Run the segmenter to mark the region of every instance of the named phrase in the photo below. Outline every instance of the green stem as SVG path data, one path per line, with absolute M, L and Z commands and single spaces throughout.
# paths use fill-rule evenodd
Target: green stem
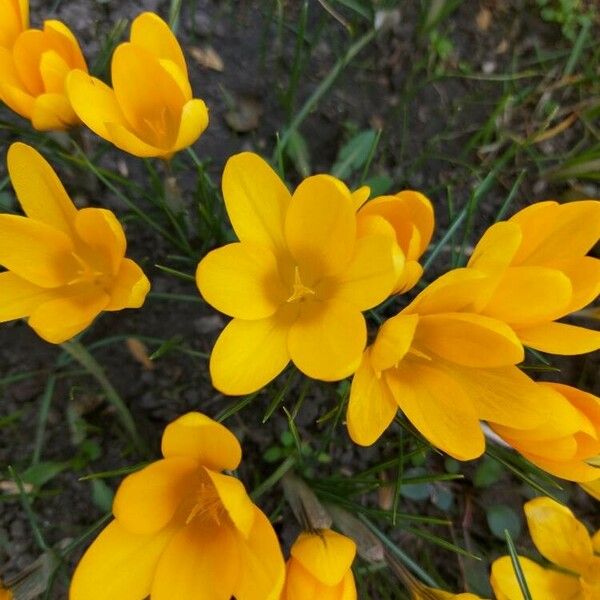
M 295 465 L 296 459 L 294 455 L 291 455 L 266 479 L 253 490 L 251 494 L 252 501 L 257 501 L 262 495 L 268 491 Z
M 61 344 L 61 347 L 74 359 L 85 368 L 88 373 L 95 378 L 105 393 L 108 400 L 115 409 L 120 420 L 127 433 L 131 436 L 134 443 L 138 450 L 144 452 L 146 448 L 144 443 L 137 431 L 134 419 L 124 401 L 108 379 L 101 366 L 87 349 L 78 341 L 73 340 Z

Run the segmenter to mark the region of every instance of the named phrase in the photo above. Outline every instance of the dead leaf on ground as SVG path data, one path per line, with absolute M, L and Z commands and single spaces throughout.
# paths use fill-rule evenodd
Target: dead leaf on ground
M 15 495 L 19 495 L 21 492 L 18 485 L 14 481 L 10 480 L 2 480 L 0 483 L 0 491 L 6 494 Z M 22 484 L 23 492 L 27 493 L 27 494 L 32 492 L 34 488 L 33 484 L 23 482 Z
M 126 341 L 127 348 L 135 360 L 143 366 L 147 370 L 153 370 L 156 365 L 149 359 L 148 350 L 145 344 L 138 339 L 130 337 Z
M 235 106 L 225 114 L 225 119 L 229 127 L 233 130 L 239 133 L 245 133 L 253 130 L 258 127 L 263 110 L 261 105 L 256 99 L 249 97 L 242 97 L 237 99 Z
M 215 49 L 210 46 L 200 47 L 194 46 L 189 48 L 189 51 L 194 60 L 200 65 L 205 68 L 220 72 L 224 72 L 224 62 L 220 55 L 216 51 Z
M 476 18 L 476 23 L 479 30 L 485 33 L 489 28 L 492 22 L 492 12 L 487 8 L 482 8 L 479 12 Z

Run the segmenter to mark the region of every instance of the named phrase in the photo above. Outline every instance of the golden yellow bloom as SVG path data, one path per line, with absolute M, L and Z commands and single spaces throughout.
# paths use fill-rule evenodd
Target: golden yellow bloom
M 185 58 L 177 40 L 165 22 L 154 13 L 143 13 L 133 21 L 129 43 L 120 44 L 115 51 L 112 60 L 112 89 L 98 79 L 89 76 L 83 71 L 76 71 L 69 76 L 67 85 L 70 99 L 75 111 L 84 124 L 101 137 L 123 150 L 137 156 L 170 158 L 174 153 L 193 144 L 208 125 L 208 112 L 204 101 L 193 98 Z
M 568 355 L 589 352 L 600 348 L 600 332 L 554 321 L 584 307 L 595 299 L 600 292 L 600 260 L 586 255 L 600 238 L 600 201 L 584 200 L 561 205 L 552 201 L 534 204 L 514 215 L 509 221 L 497 223 L 488 229 L 477 246 L 469 263 L 469 267 L 490 275 L 488 290 L 480 295 L 475 305 L 475 311 L 498 319 L 510 325 L 524 345 L 549 353 Z
M 556 396 L 556 405 L 562 400 L 563 410 L 559 413 L 548 410 L 546 419 L 537 427 L 529 430 L 515 429 L 511 427 L 492 424 L 492 428 L 508 443 L 532 462 L 544 470 L 556 476 L 575 481 L 594 481 L 600 477 L 600 469 L 585 462 L 600 455 L 600 398 L 567 385 L 555 383 L 538 383 Z M 569 419 L 564 417 L 570 413 Z
M 519 560 L 533 600 L 597 600 L 600 596 L 600 557 L 594 555 L 594 550 L 598 550 L 599 543 L 598 532 L 593 541 L 585 527 L 568 508 L 546 497 L 540 497 L 526 503 L 524 509 L 532 539 L 539 552 L 553 565 L 548 569 L 527 558 L 519 556 Z M 509 555 L 496 560 L 492 566 L 491 583 L 498 600 L 521 600 L 522 596 Z
M 285 566 L 277 538 L 268 518 L 253 504 L 239 480 L 220 471 L 237 468 L 241 458 L 241 448 L 235 436 L 223 426 L 201 413 L 187 413 L 166 427 L 162 440 L 162 459 L 125 478 L 117 491 L 113 506 L 114 519 L 90 546 L 75 571 L 69 596 L 70 600 L 142 600 L 149 596 L 153 600 L 230 600 L 232 595 L 238 600 L 278 600 L 285 579 Z
M 43 131 L 52 130 L 64 130 L 80 122 L 72 108 L 66 93 L 65 83 L 68 75 L 74 68 L 87 72 L 86 63 L 76 38 L 64 24 L 55 20 L 49 20 L 44 23 L 43 29 L 28 29 L 19 34 L 11 48 L 0 47 L 0 98 L 14 111 L 30 121 L 35 129 Z
M 302 533 L 292 547 L 290 559 L 288 561 L 285 587 L 282 595 L 281 600 L 356 600 L 357 594 L 354 579 L 351 568 L 356 552 L 356 545 L 352 540 L 331 530 L 323 530 L 313 533 Z
M 474 300 L 486 282 L 486 276 L 473 270 L 457 269 L 440 277 L 419 294 L 410 305 L 382 325 L 374 343 L 365 351 L 361 364 L 353 378 L 347 414 L 347 423 L 350 436 L 358 444 L 369 445 L 375 442 L 389 425 L 399 408 L 428 441 L 460 460 L 474 459 L 484 451 L 485 443 L 479 420 L 485 420 L 528 430 L 542 423 L 549 406 L 563 414 L 563 406 L 544 388 L 535 384 L 514 365 L 522 361 L 524 353 L 521 343 L 509 326 L 496 319 L 470 312 Z
M 29 324 L 43 339 L 52 343 L 61 343 L 80 333 L 103 311 L 113 311 L 141 306 L 149 289 L 149 281 L 136 263 L 125 257 L 126 241 L 122 227 L 112 212 L 105 209 L 93 208 L 76 209 L 52 168 L 36 150 L 21 143 L 14 143 L 8 151 L 8 169 L 17 197 L 27 217 L 0 213 L 0 264 L 8 271 L 0 273 L 0 323 L 26 317 Z
M 6 48 L 11 49 L 19 34 L 29 27 L 29 7 L 28 0 L 3 0 L 0 4 L 0 48 Z
M 398 278 L 394 290 L 397 294 L 409 291 L 421 277 L 423 269 L 418 261 L 429 245 L 434 229 L 434 214 L 432 205 L 428 198 L 416 191 L 406 190 L 392 196 L 382 196 L 365 203 L 368 188 L 362 188 L 353 193 L 354 204 L 360 206 L 357 216 L 359 236 L 377 233 L 390 236 L 394 240 L 397 253 L 396 265 Z
M 253 153 L 242 153 L 229 159 L 223 174 L 223 194 L 230 219 L 239 241 L 210 252 L 198 265 L 196 277 L 199 290 L 208 303 L 233 318 L 221 334 L 212 352 L 210 366 L 213 385 L 224 393 L 233 395 L 249 393 L 259 389 L 279 374 L 291 360 L 307 376 L 328 381 L 343 379 L 356 369 L 366 342 L 366 322 L 361 312 L 377 305 L 388 297 L 396 281 L 392 241 L 387 235 L 373 234 L 357 238 L 356 215 L 350 192 L 342 182 L 328 175 L 318 175 L 305 179 L 292 195 L 268 164 Z

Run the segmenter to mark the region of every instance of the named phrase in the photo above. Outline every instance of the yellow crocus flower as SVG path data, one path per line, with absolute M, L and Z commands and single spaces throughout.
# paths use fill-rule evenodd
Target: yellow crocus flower
M 356 600 L 357 596 L 355 583 L 351 568 L 356 552 L 356 545 L 351 539 L 331 530 L 319 530 L 321 531 L 300 534 L 291 549 L 291 555 L 287 565 L 286 581 L 281 600 Z
M 185 58 L 177 40 L 165 22 L 154 13 L 143 13 L 134 20 L 131 29 L 130 41 L 119 45 L 115 51 L 112 60 L 112 89 L 101 81 L 81 71 L 71 72 L 67 83 L 70 100 L 81 121 L 98 135 L 123 150 L 139 157 L 156 157 L 169 158 L 176 152 L 193 144 L 208 125 L 208 113 L 205 103 L 199 99 L 193 99 Z
M 594 554 L 594 550 L 598 551 L 598 532 L 592 539 L 584 525 L 579 521 L 568 508 L 547 497 L 540 497 L 527 502 L 524 507 L 526 517 L 533 542 L 539 551 L 551 564 L 548 569 L 527 558 L 519 556 L 519 561 L 533 600 L 597 600 L 600 596 L 600 557 Z M 491 583 L 498 600 L 522 600 L 523 597 L 509 556 L 503 556 L 492 564 Z
M 539 467 L 556 476 L 579 482 L 592 482 L 600 477 L 600 469 L 585 462 L 600 456 L 600 398 L 567 385 L 555 383 L 538 383 L 556 396 L 557 402 L 562 399 L 565 410 L 558 412 L 548 411 L 545 421 L 535 428 L 529 430 L 515 429 L 509 426 L 491 424 L 492 429 L 510 445 Z M 564 420 L 566 412 L 572 413 L 567 422 L 571 425 L 566 429 Z
M 476 247 L 469 262 L 468 267 L 491 275 L 489 288 L 477 300 L 476 311 L 503 321 L 512 327 L 524 345 L 548 353 L 566 355 L 586 353 L 600 348 L 600 332 L 555 321 L 581 309 L 593 301 L 600 292 L 600 259 L 586 255 L 600 238 L 600 200 L 583 200 L 562 204 L 552 201 L 536 203 L 520 211 L 507 221 L 497 223 L 488 229 Z
M 0 213 L 0 263 L 7 271 L 0 273 L 0 323 L 24 317 L 39 336 L 51 343 L 61 343 L 80 333 L 103 311 L 113 311 L 141 306 L 150 287 L 149 281 L 136 263 L 125 257 L 126 239 L 122 228 L 112 211 L 98 208 L 76 209 L 52 168 L 36 150 L 22 143 L 14 143 L 8 151 L 8 170 L 15 191 L 26 216 Z
M 410 190 L 405 190 L 391 196 L 379 196 L 365 203 L 369 188 L 364 187 L 354 192 L 353 198 L 359 209 L 357 215 L 359 236 L 380 233 L 389 235 L 395 241 L 397 271 L 398 277 L 394 290 L 395 293 L 406 293 L 420 280 L 423 270 L 418 261 L 429 245 L 434 229 L 434 212 L 430 200 L 421 193 Z
M 43 29 L 27 29 L 18 35 L 13 44 L 12 48 L 0 47 L 0 99 L 14 111 L 30 121 L 34 128 L 41 131 L 54 130 L 64 130 L 80 122 L 72 108 L 66 94 L 65 83 L 68 74 L 74 69 L 87 70 L 87 66 L 77 40 L 68 28 L 61 21 L 49 20 L 44 22 Z
M 113 506 L 114 519 L 100 534 L 85 553 L 74 574 L 69 596 L 70 600 L 143 600 L 149 596 L 152 600 L 228 600 L 233 596 L 238 600 L 278 600 L 284 583 L 285 565 L 275 532 L 265 514 L 253 504 L 239 480 L 220 471 L 236 469 L 241 459 L 241 448 L 235 436 L 225 427 L 202 414 L 194 412 L 186 414 L 167 426 L 162 437 L 162 459 L 125 478 L 117 491 Z
M 291 360 L 308 377 L 329 381 L 344 379 L 357 368 L 366 342 L 367 330 L 363 311 L 377 305 L 389 296 L 396 280 L 392 240 L 384 235 L 357 236 L 357 221 L 351 193 L 342 182 L 328 175 L 315 175 L 304 180 L 292 194 L 264 160 L 252 153 L 241 153 L 229 159 L 223 174 L 223 193 L 228 214 L 239 241 L 210 252 L 198 265 L 196 277 L 199 290 L 208 303 L 233 318 L 218 338 L 211 355 L 210 369 L 213 385 L 223 393 L 234 395 L 246 394 L 258 390 L 279 374 Z
M 0 48 L 6 48 L 11 49 L 19 34 L 29 27 L 29 5 L 28 0 L 3 0 L 0 4 Z

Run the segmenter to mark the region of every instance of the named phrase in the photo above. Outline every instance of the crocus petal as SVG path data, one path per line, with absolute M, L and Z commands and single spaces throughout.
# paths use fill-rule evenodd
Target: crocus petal
M 44 84 L 45 92 L 59 94 L 63 95 L 66 77 L 71 69 L 69 65 L 59 53 L 53 50 L 49 50 L 42 54 L 39 66 L 40 71 Z
M 94 253 L 94 259 L 100 263 L 94 267 L 100 268 L 102 272 L 114 274 L 118 272 L 126 250 L 126 238 L 122 227 L 114 213 L 106 209 L 96 208 L 84 208 L 77 212 L 74 223 L 76 231 L 79 237 Z
M 345 378 L 357 369 L 366 343 L 366 325 L 362 313 L 352 306 L 341 302 L 327 302 L 309 301 L 301 304 L 299 316 L 290 328 L 288 342 L 289 353 L 295 365 L 304 373 L 310 377 L 326 381 L 335 381 Z
M 350 538 L 328 529 L 313 533 L 301 533 L 291 549 L 291 557 L 300 563 L 303 568 L 326 586 L 334 586 L 341 582 L 346 572 L 350 569 L 356 553 L 356 545 Z
M 10 0 L 6 0 L 0 8 L 0 47 L 10 48 L 13 44 L 15 40 L 24 28 L 22 23 L 20 11 L 15 9 L 19 8 Z
M 58 292 L 54 289 L 42 288 L 23 279 L 11 272 L 2 272 L 0 275 L 0 322 L 4 322 L 29 316 L 38 305 L 51 299 L 55 298 Z
M 241 572 L 240 550 L 237 546 L 237 538 L 233 528 L 224 524 L 219 525 L 213 519 L 194 519 L 191 523 L 179 530 L 171 540 L 160 558 L 153 583 L 151 595 L 151 600 L 230 600 Z
M 218 310 L 230 316 L 245 319 L 261 319 L 273 315 L 289 295 L 289 291 L 284 288 L 281 282 L 275 257 L 269 249 L 252 243 L 233 243 L 219 248 L 206 255 L 198 265 L 196 279 L 199 290 L 206 301 Z
M 581 488 L 587 492 L 588 494 L 600 502 L 600 476 L 599 478 L 585 483 L 581 484 Z M 596 553 L 600 554 L 600 529 L 593 535 L 592 540 L 593 546 Z
M 60 53 L 68 62 L 71 68 L 76 69 L 87 70 L 86 62 L 78 42 L 76 38 L 69 28 L 63 23 L 57 20 L 46 20 L 44 23 L 44 33 L 48 41 L 48 45 L 58 48 Z
M 499 222 L 488 228 L 476 246 L 468 263 L 468 268 L 474 268 L 480 271 L 493 274 L 504 271 L 511 263 L 521 244 L 523 236 L 522 231 L 518 224 L 510 222 Z
M 587 486 L 581 486 L 589 492 L 590 489 L 595 490 L 597 495 L 595 499 L 600 499 L 598 496 L 600 496 L 600 478 Z M 600 529 L 593 535 L 592 540 L 594 551 L 598 554 L 600 554 Z
M 64 130 L 74 124 L 78 123 L 78 119 L 69 102 L 66 96 L 60 94 L 46 93 L 36 97 L 33 104 L 31 115 L 32 126 L 39 131 L 59 131 Z
M 519 556 L 519 562 L 533 599 L 548 600 L 578 600 L 580 588 L 577 578 L 543 568 L 528 558 Z M 493 561 L 490 581 L 493 589 L 499 600 L 519 600 L 523 597 L 510 556 L 505 556 Z
M 203 414 L 196 412 L 190 412 L 173 421 L 165 428 L 162 439 L 162 452 L 165 458 L 180 457 L 187 457 L 193 459 L 203 466 L 216 471 L 236 469 L 240 462 L 242 453 L 240 445 L 236 437 L 224 426 Z
M 567 461 L 574 458 L 578 448 L 577 442 L 574 436 L 570 436 L 559 438 L 549 438 L 541 440 L 521 440 L 517 438 L 513 439 L 512 438 L 503 436 L 506 442 L 520 452 L 529 456 L 535 456 L 547 459 L 553 461 Z
M 316 600 L 321 597 L 319 593 L 322 589 L 322 584 L 303 567 L 297 559 L 289 558 L 287 565 L 287 570 L 285 588 L 282 600 Z
M 111 282 L 110 295 L 110 301 L 104 310 L 111 311 L 117 311 L 126 308 L 138 308 L 142 306 L 150 289 L 150 282 L 142 270 L 135 262 L 128 258 L 124 258 L 119 265 L 119 269 L 115 277 Z
M 473 403 L 456 381 L 441 370 L 413 360 L 404 360 L 397 368 L 386 371 L 384 376 L 392 394 L 400 408 L 421 434 L 433 444 L 458 460 L 468 460 L 476 458 L 482 454 L 485 448 L 485 441 Z
M 375 372 L 371 364 L 371 349 L 367 349 L 364 354 L 360 365 L 353 377 L 346 418 L 349 435 L 354 442 L 363 446 L 368 446 L 376 442 L 390 424 L 397 412 L 398 407 L 383 378 Z
M 36 29 L 28 29 L 21 34 L 16 40 L 12 50 L 13 54 L 14 64 L 22 86 L 27 92 L 33 96 L 37 96 L 45 91 L 39 68 L 39 63 L 42 53 L 48 50 L 47 38 L 42 30 Z
M 33 148 L 25 144 L 17 142 L 10 146 L 7 157 L 8 170 L 11 180 L 19 201 L 26 215 L 30 218 L 42 222 L 71 236 L 73 231 L 72 227 L 77 211 L 55 172 L 46 160 Z
M 251 242 L 271 248 L 278 255 L 285 250 L 284 229 L 285 216 L 290 202 L 291 196 L 285 185 L 271 167 L 258 155 L 248 152 L 244 152 L 230 157 L 225 166 L 222 181 L 223 194 L 227 212 L 234 230 L 239 240 L 243 242 Z
M 187 73 L 187 68 L 185 59 L 180 46 L 175 36 L 167 24 L 157 14 L 150 12 L 144 12 L 134 19 L 131 27 L 130 40 L 133 44 L 141 47 L 155 56 L 160 59 L 166 59 L 174 62 L 183 73 Z
M 589 465 L 580 459 L 565 461 L 554 461 L 535 455 L 522 452 L 523 456 L 531 462 L 543 470 L 557 477 L 580 483 L 593 481 L 599 477 L 599 468 Z
M 355 247 L 354 255 L 348 267 L 336 276 L 329 278 L 320 284 L 316 293 L 328 299 L 343 301 L 353 305 L 362 310 L 366 310 L 378 305 L 390 295 L 397 279 L 393 251 L 393 241 L 383 236 L 368 236 L 357 239 Z
M 439 364 L 461 387 L 471 400 L 480 419 L 490 421 L 518 429 L 531 429 L 541 424 L 545 418 L 546 404 L 550 401 L 546 390 L 534 382 L 515 366 L 511 366 L 485 369 L 462 367 L 447 362 Z
M 446 313 L 437 315 L 427 315 L 420 318 L 414 341 L 419 347 L 425 346 L 446 360 L 468 367 L 496 367 L 519 363 L 524 359 L 524 350 L 518 338 L 510 327 L 498 320 L 474 314 L 464 313 Z
M 255 507 L 248 495 L 242 482 L 238 479 L 234 477 L 213 471 L 209 469 L 204 469 L 210 479 L 221 501 L 237 530 L 241 534 L 243 538 L 247 539 L 253 526 L 256 514 Z
M 371 362 L 373 367 L 376 372 L 380 372 L 395 366 L 402 360 L 410 348 L 413 341 L 419 320 L 419 316 L 415 314 L 405 314 L 401 313 L 386 320 L 379 329 L 377 336 L 371 350 Z
M 279 600 L 285 577 L 285 566 L 278 539 L 269 520 L 260 509 L 254 506 L 255 514 L 252 527 L 247 537 L 238 536 L 238 547 L 240 551 L 242 568 L 239 579 L 233 594 L 237 600 Z
M 127 476 L 120 485 L 115 496 L 113 507 L 113 513 L 118 522 L 129 532 L 144 535 L 157 532 L 165 527 L 172 518 L 190 486 L 190 482 L 195 479 L 193 474 L 198 472 L 198 464 L 195 460 L 185 457 L 176 457 L 155 461 L 141 470 Z
M 114 91 L 99 79 L 92 77 L 82 70 L 74 70 L 67 76 L 66 85 L 70 101 L 74 110 L 83 123 L 98 135 L 106 139 L 110 139 L 110 135 L 106 127 L 106 123 L 117 123 L 125 126 L 126 121 L 118 104 Z
M 78 266 L 72 254 L 74 249 L 70 238 L 61 231 L 49 226 L 42 222 L 15 215 L 0 214 L 0 265 L 13 272 L 25 279 L 42 287 L 56 287 L 67 283 L 73 279 L 78 270 Z
M 175 142 L 174 151 L 178 151 L 192 145 L 205 130 L 209 122 L 209 114 L 205 102 L 199 99 L 192 99 L 185 104 L 182 111 L 179 131 Z
M 434 226 L 434 212 L 432 203 L 428 198 L 419 192 L 412 190 L 403 190 L 395 195 L 399 202 L 409 221 L 416 227 L 419 232 L 419 245 L 416 253 L 412 253 L 407 257 L 417 260 L 425 251 L 429 245 L 433 234 Z
M 120 123 L 110 122 L 106 122 L 105 127 L 107 134 L 107 138 L 116 146 L 124 151 L 139 157 L 145 158 L 166 156 L 170 154 L 172 150 L 161 147 L 160 148 L 144 141 L 135 133 Z
M 369 186 L 362 186 L 356 190 L 352 192 L 352 201 L 354 209 L 357 210 L 368 200 L 371 191 Z
M 600 332 L 567 324 L 555 322 L 519 329 L 517 333 L 523 344 L 540 351 L 553 354 L 572 355 L 587 353 L 600 349 Z
M 105 600 L 109 598 L 124 600 L 139 600 L 148 596 L 151 590 L 157 564 L 162 553 L 173 534 L 173 530 L 165 529 L 152 535 L 139 535 L 129 532 L 117 521 L 113 521 L 102 532 L 88 549 L 79 563 L 73 577 L 69 596 L 70 600 Z
M 588 256 L 584 256 L 564 261 L 559 261 L 553 264 L 553 268 L 559 269 L 570 279 L 573 291 L 570 303 L 563 313 L 568 314 L 580 310 L 595 300 L 600 293 L 600 259 Z
M 560 271 L 553 269 L 541 267 L 518 267 L 507 269 L 501 278 L 489 301 L 481 310 L 487 315 L 506 322 L 518 327 L 524 327 L 554 320 L 567 314 L 573 291 L 570 279 Z
M 295 316 L 295 307 L 285 306 L 273 316 L 254 321 L 234 319 L 223 330 L 213 348 L 210 360 L 210 370 L 213 386 L 227 395 L 239 395 L 251 393 L 260 389 L 274 378 L 283 370 L 290 360 L 287 341 L 289 329 Z
M 57 344 L 65 342 L 87 328 L 106 306 L 110 298 L 105 294 L 90 286 L 85 288 L 83 292 L 51 300 L 40 305 L 33 311 L 27 323 L 35 330 L 38 335 L 48 342 Z
M 555 214 L 553 226 L 545 230 L 543 221 L 535 224 L 543 233 L 543 239 L 528 253 L 520 257 L 523 263 L 529 265 L 552 263 L 557 260 L 567 259 L 585 255 L 597 242 L 600 237 L 600 202 L 595 200 L 584 200 L 568 203 L 557 206 L 552 210 Z M 531 228 L 535 227 L 534 223 L 530 223 Z M 570 240 L 566 244 L 565 240 Z
M 0 97 L 5 104 L 13 111 L 26 119 L 30 119 L 33 110 L 34 102 L 34 97 L 18 87 L 10 84 L 5 81 L 0 80 Z M 0 47 L 0 54 L 3 49 Z
M 551 562 L 563 568 L 577 573 L 581 572 L 583 566 L 589 561 L 593 554 L 592 543 L 588 532 L 583 524 L 576 519 L 570 509 L 547 497 L 538 497 L 528 502 L 523 506 L 532 540 L 541 554 Z
M 356 234 L 356 217 L 354 212 L 350 193 L 340 181 L 328 175 L 317 175 L 305 179 L 294 192 L 287 214 L 285 224 L 285 233 L 288 246 L 309 286 L 318 278 L 343 272 L 350 262 L 354 253 Z

